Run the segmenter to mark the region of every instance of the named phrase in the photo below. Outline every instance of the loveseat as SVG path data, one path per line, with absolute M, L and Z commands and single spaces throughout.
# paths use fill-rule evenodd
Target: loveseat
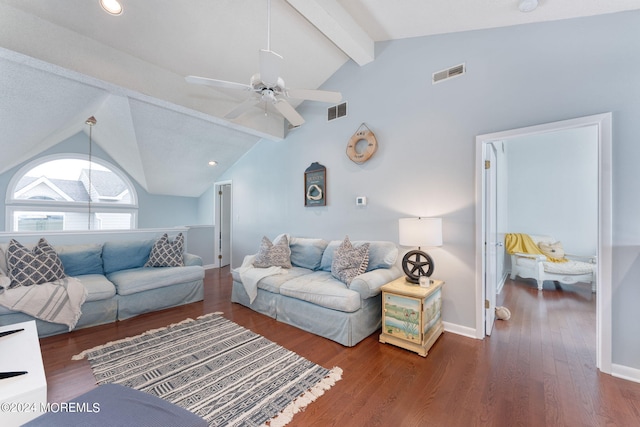
M 53 246 L 63 266 L 66 276 L 77 278 L 86 289 L 86 296 L 81 306 L 82 313 L 73 329 L 83 328 L 122 320 L 145 313 L 202 300 L 204 272 L 201 257 L 186 253 L 182 254 L 184 266 L 168 267 L 150 267 L 145 265 L 149 259 L 153 247 L 159 240 L 146 240 L 124 241 L 88 244 Z M 33 320 L 34 316 L 0 306 L 0 325 L 4 325 Z M 70 329 L 67 325 L 35 319 L 40 337 L 66 332 Z M 0 275 L 8 276 L 7 253 L 8 243 L 0 244 Z M 12 292 L 11 288 L 3 292 Z
M 290 268 L 284 267 L 253 266 L 258 254 L 246 256 L 241 267 L 232 271 L 233 283 L 231 300 L 282 322 L 337 342 L 345 346 L 353 346 L 381 327 L 381 286 L 401 276 L 401 271 L 395 264 L 399 251 L 394 243 L 385 241 L 353 242 L 353 247 L 357 248 L 368 243 L 368 261 L 363 273 L 357 275 L 347 284 L 331 273 L 335 254 L 344 241 L 326 241 L 322 239 L 287 237 L 290 254 Z M 259 278 L 255 297 L 250 296 L 251 290 L 244 281 L 251 279 Z

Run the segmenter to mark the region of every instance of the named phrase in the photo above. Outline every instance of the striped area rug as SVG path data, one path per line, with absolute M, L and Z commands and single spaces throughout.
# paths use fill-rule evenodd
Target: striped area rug
M 148 331 L 140 335 L 113 342 L 84 351 L 72 358 L 76 361 L 87 356 L 98 384 L 117 383 L 158 396 L 197 414 L 209 422 L 210 426 L 254 426 L 267 425 L 274 427 L 287 424 L 293 416 L 340 380 L 343 371 L 339 368 L 326 369 L 222 317 L 217 313 L 203 316 L 195 320 L 189 319 L 165 328 Z

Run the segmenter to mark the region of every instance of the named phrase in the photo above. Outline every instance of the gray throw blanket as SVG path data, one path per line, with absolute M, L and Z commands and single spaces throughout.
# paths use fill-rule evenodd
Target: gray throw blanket
M 66 277 L 55 281 L 31 286 L 24 286 L 8 289 L 8 284 L 0 293 L 0 305 L 14 311 L 19 311 L 48 322 L 66 324 L 71 331 L 75 326 L 82 313 L 81 306 L 85 301 L 87 294 L 85 287 L 76 277 Z M 0 277 L 0 286 L 4 277 Z

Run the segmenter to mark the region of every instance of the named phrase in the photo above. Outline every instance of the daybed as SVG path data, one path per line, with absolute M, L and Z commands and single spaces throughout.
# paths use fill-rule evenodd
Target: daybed
M 202 300 L 204 271 L 200 257 L 186 253 L 182 254 L 184 266 L 159 267 L 145 266 L 152 252 L 152 247 L 160 242 L 161 238 L 157 240 L 122 241 L 92 244 L 53 246 L 64 268 L 65 276 L 79 279 L 86 291 L 81 308 L 82 313 L 73 329 L 88 327 L 122 320 L 145 313 Z M 0 326 L 32 320 L 36 317 L 0 305 Z M 52 335 L 69 331 L 70 325 L 50 322 L 35 318 L 40 337 Z M 0 275 L 8 276 L 7 254 L 8 244 L 0 244 Z M 15 289 L 4 289 L 5 294 Z
M 246 256 L 241 267 L 232 271 L 233 283 L 231 300 L 280 321 L 348 346 L 353 346 L 381 327 L 381 286 L 401 276 L 401 271 L 395 264 L 398 252 L 395 243 L 382 241 L 363 242 L 359 241 L 353 242 L 353 248 L 357 249 L 368 245 L 368 262 L 362 273 L 345 282 L 332 275 L 332 263 L 335 268 L 334 257 L 344 242 L 319 239 L 289 237 L 285 235 L 290 262 L 289 266 L 261 264 L 261 267 L 255 267 L 256 258 L 260 256 L 264 248 L 264 241 L 258 254 Z
M 511 257 L 511 271 L 510 278 L 515 280 L 516 276 L 523 278 L 531 278 L 536 280 L 538 290 L 542 291 L 544 281 L 551 281 L 568 284 L 582 282 L 591 284 L 592 292 L 596 293 L 596 273 L 597 265 L 595 256 L 583 256 L 564 253 L 561 243 L 551 236 L 543 235 L 528 235 L 520 233 L 506 234 L 505 241 L 506 248 Z

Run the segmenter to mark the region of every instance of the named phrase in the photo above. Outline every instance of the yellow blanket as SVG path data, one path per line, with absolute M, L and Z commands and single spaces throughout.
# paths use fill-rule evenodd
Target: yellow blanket
M 544 254 L 528 234 L 520 233 L 510 233 L 505 235 L 505 248 L 509 254 L 518 253 L 522 253 L 538 255 L 544 255 Z M 567 262 L 567 260 L 563 258 L 554 258 L 547 256 L 547 259 L 552 262 Z

